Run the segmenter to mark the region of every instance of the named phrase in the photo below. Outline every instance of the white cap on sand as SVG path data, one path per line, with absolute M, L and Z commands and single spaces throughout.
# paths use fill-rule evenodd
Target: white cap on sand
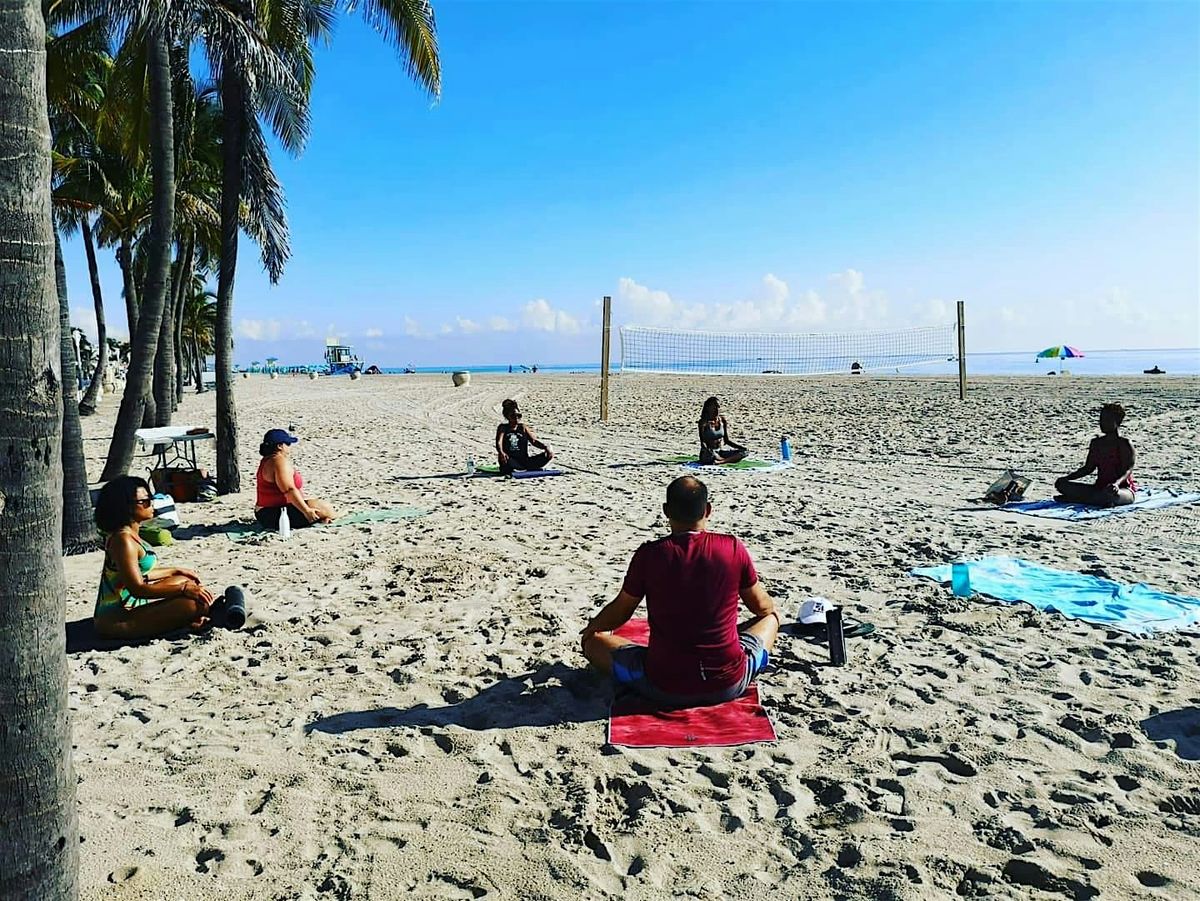
M 802 603 L 799 614 L 799 622 L 803 624 L 826 623 L 826 613 L 837 606 L 827 599 L 815 595 Z

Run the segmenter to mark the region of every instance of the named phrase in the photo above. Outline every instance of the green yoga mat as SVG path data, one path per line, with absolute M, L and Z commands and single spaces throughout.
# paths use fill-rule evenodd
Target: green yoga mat
M 547 467 L 541 470 L 519 470 L 511 476 L 518 479 L 545 477 L 564 475 L 563 471 Z M 494 464 L 483 464 L 477 467 L 475 477 L 496 478 L 502 476 L 499 466 Z
M 747 458 L 735 463 L 723 464 L 712 464 L 712 468 L 717 469 L 748 470 L 772 468 L 776 468 L 780 466 L 779 462 L 764 461 L 751 458 Z M 699 465 L 696 455 L 675 455 L 662 458 L 662 462 L 687 464 L 692 463 Z
M 380 522 L 391 522 L 422 517 L 429 514 L 427 509 L 412 507 L 365 510 L 344 515 L 332 523 L 316 528 L 324 528 Z M 235 524 L 241 528 L 231 526 L 223 532 L 230 540 L 239 541 L 257 535 L 272 534 L 255 523 Z

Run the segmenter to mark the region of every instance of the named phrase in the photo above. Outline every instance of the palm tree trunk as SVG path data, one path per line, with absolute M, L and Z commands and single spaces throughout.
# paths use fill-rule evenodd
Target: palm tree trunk
M 184 263 L 177 274 L 175 287 L 174 316 L 176 358 L 175 410 L 182 398 L 186 368 L 184 364 L 183 319 L 184 298 L 192 283 L 195 240 L 194 235 L 189 235 L 186 244 L 186 252 L 184 256 Z
M 223 494 L 240 491 L 237 439 L 237 414 L 233 391 L 233 337 L 232 304 L 238 245 L 239 213 L 242 178 L 242 160 L 245 144 L 245 105 L 244 87 L 235 60 L 226 58 L 221 81 L 223 124 L 223 164 L 220 218 L 221 248 L 216 308 L 215 340 L 216 362 L 216 447 L 218 491 Z
M 95 412 L 97 398 L 107 368 L 108 358 L 107 332 L 102 293 L 98 274 L 93 235 L 88 219 L 85 215 L 81 221 L 81 226 L 88 264 L 97 323 L 97 358 L 96 367 L 86 392 L 79 405 L 80 415 L 90 415 Z
M 174 265 L 168 268 L 169 280 L 165 294 L 164 305 L 154 369 L 153 388 L 156 410 L 154 426 L 158 427 L 169 426 L 175 407 L 175 370 L 176 366 L 175 327 L 175 301 L 178 273 L 182 266 L 183 246 L 177 243 L 176 259 Z
M 145 290 L 138 319 L 138 328 L 132 343 L 129 371 L 102 479 L 107 480 L 128 472 L 132 461 L 136 434 L 152 388 L 153 364 L 161 327 L 169 278 L 171 239 L 174 232 L 174 199 L 175 189 L 173 135 L 173 115 L 167 38 L 158 28 L 147 36 L 150 91 L 150 150 L 153 185 Z
M 60 553 L 62 503 L 61 432 L 63 414 L 59 306 L 55 293 L 50 183 L 50 138 L 45 91 L 45 26 L 39 0 L 8 0 L 0 5 L 0 260 L 0 420 L 5 451 L 0 456 L 0 898 L 72 899 L 76 897 L 79 841 L 68 707 L 64 622 L 65 577 Z
M 160 334 L 156 355 L 154 375 L 154 392 L 156 408 L 155 426 L 170 426 L 174 405 L 175 360 L 173 291 L 168 290 L 161 321 Z
M 116 254 L 122 273 L 124 297 L 126 308 L 129 339 L 131 343 L 136 332 L 139 312 L 138 296 L 135 277 L 133 269 L 133 257 L 131 237 L 127 235 L 122 235 L 121 242 Z
M 62 549 L 67 555 L 90 552 L 101 547 L 94 519 L 88 484 L 77 400 L 77 382 L 65 375 L 74 369 L 76 348 L 71 336 L 69 306 L 65 270 L 59 237 L 55 230 L 55 271 L 59 310 L 61 363 L 63 374 L 62 446 L 63 498 Z
M 205 393 L 205 388 L 203 382 L 203 357 L 199 343 L 194 337 L 192 340 L 192 352 L 195 365 L 196 394 Z

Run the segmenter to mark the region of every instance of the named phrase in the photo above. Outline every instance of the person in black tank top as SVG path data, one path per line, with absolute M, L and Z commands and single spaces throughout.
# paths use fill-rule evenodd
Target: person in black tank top
M 1135 461 L 1133 446 L 1128 439 L 1118 433 L 1125 416 L 1125 410 L 1120 404 L 1109 403 L 1102 406 L 1099 425 L 1102 435 L 1091 441 L 1086 461 L 1082 467 L 1056 481 L 1057 500 L 1099 507 L 1119 506 L 1133 503 L 1136 498 L 1136 488 L 1132 473 Z M 1095 484 L 1089 485 L 1076 480 L 1093 472 L 1098 473 Z
M 522 414 L 516 401 L 512 399 L 505 399 L 502 404 L 502 413 L 506 420 L 498 425 L 495 440 L 498 464 L 502 473 L 507 475 L 516 470 L 528 471 L 542 469 L 555 457 L 549 446 L 537 438 L 531 430 L 521 422 Z M 529 447 L 537 448 L 541 453 L 530 455 Z
M 699 462 L 704 465 L 712 465 L 738 462 L 746 458 L 749 450 L 731 440 L 728 423 L 721 413 L 718 399 L 710 396 L 704 403 L 698 425 L 700 444 Z

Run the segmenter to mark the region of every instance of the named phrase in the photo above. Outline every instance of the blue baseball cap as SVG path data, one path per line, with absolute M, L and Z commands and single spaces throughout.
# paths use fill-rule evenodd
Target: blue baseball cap
M 263 443 L 274 445 L 283 444 L 290 445 L 298 442 L 299 439 L 292 435 L 284 429 L 277 428 L 269 430 L 265 433 Z

